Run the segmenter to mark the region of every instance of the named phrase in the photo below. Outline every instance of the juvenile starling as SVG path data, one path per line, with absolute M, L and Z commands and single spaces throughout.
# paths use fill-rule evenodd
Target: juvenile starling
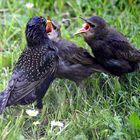
M 120 33 L 109 27 L 108 26 L 105 20 L 98 16 L 92 16 L 92 17 L 85 19 L 86 18 L 81 18 L 86 22 L 83 26 L 76 34 L 77 34 L 81 33 L 84 37 L 85 40 L 89 46 L 90 46 L 95 57 L 96 62 L 100 64 L 113 75 L 120 76 L 126 73 L 133 72 L 137 70 L 138 70 L 139 66 L 140 58 L 140 51 L 138 50 L 130 44 L 126 38 Z
M 48 37 L 46 30 L 46 21 L 45 19 L 41 17 L 36 16 L 31 19 L 27 22 L 26 28 L 25 35 L 26 33 L 27 46 L 19 58 L 19 59 L 14 68 L 11 78 L 7 87 L 0 95 L 0 113 L 1 115 L 6 106 L 21 104 L 22 105 L 31 103 L 35 101 L 37 101 L 37 107 L 38 109 L 42 109 L 43 105 L 42 104 L 42 99 L 46 92 L 49 86 L 55 77 L 57 63 L 58 59 L 56 50 L 53 46 L 49 38 Z
M 79 47 L 74 43 L 73 43 L 70 41 L 64 39 L 63 40 L 61 36 L 60 25 L 54 20 L 51 21 L 50 19 L 48 20 L 47 21 L 47 25 L 46 29 L 48 32 L 48 37 L 52 40 L 53 44 L 56 48 L 58 48 L 59 63 L 57 71 L 57 77 L 60 78 L 68 79 L 74 81 L 78 86 L 80 83 L 80 82 L 92 74 L 96 71 L 102 72 L 106 72 L 105 71 L 100 65 L 95 63 L 94 60 L 94 58 L 86 51 L 88 50 Z

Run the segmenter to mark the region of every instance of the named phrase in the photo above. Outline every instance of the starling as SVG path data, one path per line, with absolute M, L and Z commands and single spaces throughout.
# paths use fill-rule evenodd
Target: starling
M 95 63 L 94 61 L 94 57 L 93 57 L 89 54 L 87 50 L 79 47 L 74 43 L 70 41 L 63 39 L 62 39 L 61 35 L 60 26 L 57 21 L 53 20 L 51 22 L 50 18 L 48 21 L 47 19 L 47 25 L 46 29 L 48 32 L 48 37 L 52 40 L 53 44 L 57 49 L 58 47 L 58 52 L 59 62 L 57 72 L 57 77 L 60 78 L 68 79 L 73 81 L 78 85 L 80 84 L 82 80 L 83 80 L 92 74 L 96 71 L 101 72 L 105 72 L 105 71 L 100 65 Z
M 102 66 L 108 71 L 112 74 L 116 76 L 120 76 L 126 73 L 133 72 L 139 69 L 140 55 L 140 51 L 135 48 L 135 47 L 131 45 L 124 35 L 123 35 L 115 30 L 115 29 L 109 27 L 106 22 L 105 20 L 98 16 L 93 16 L 89 18 L 81 18 L 86 22 L 83 26 L 76 34 L 82 33 L 81 34 L 83 35 L 84 39 L 89 46 L 90 46 L 95 57 L 96 62 L 100 64 Z
M 35 101 L 37 101 L 37 107 L 38 109 L 42 109 L 43 105 L 42 104 L 42 99 L 44 96 L 49 86 L 52 82 L 54 80 L 58 61 L 57 52 L 57 51 L 53 46 L 49 38 L 48 37 L 46 30 L 46 21 L 45 19 L 41 17 L 35 16 L 29 20 L 26 26 L 26 31 L 25 31 L 27 43 L 27 46 L 19 58 L 18 61 L 14 67 L 12 75 L 7 87 L 6 88 L 0 95 L 0 114 L 2 114 L 6 106 L 21 104 L 22 105 L 31 103 Z

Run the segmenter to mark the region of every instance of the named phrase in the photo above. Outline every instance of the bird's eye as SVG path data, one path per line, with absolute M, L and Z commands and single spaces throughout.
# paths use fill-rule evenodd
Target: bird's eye
M 46 26 L 46 22 L 42 22 L 42 24 L 40 25 Z
M 56 26 L 53 25 L 53 29 L 56 30 L 57 29 Z
M 93 29 L 95 26 L 94 24 L 90 24 L 90 25 Z

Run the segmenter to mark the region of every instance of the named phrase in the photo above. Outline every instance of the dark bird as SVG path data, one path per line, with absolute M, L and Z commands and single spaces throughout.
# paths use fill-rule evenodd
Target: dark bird
M 94 57 L 93 57 L 89 54 L 87 50 L 79 47 L 74 43 L 70 41 L 64 39 L 63 40 L 61 36 L 60 25 L 54 20 L 52 20 L 52 22 L 49 18 L 47 21 L 47 25 L 46 29 L 48 33 L 48 37 L 52 40 L 53 44 L 57 49 L 58 47 L 58 52 L 59 62 L 57 72 L 57 77 L 60 78 L 68 79 L 74 81 L 78 85 L 80 84 L 82 80 L 83 80 L 92 74 L 96 71 L 103 72 L 105 71 L 100 65 L 94 62 Z
M 55 48 L 53 46 L 49 38 L 48 37 L 46 30 L 46 21 L 45 19 L 41 17 L 35 16 L 29 20 L 26 26 L 26 31 L 25 31 L 27 43 L 27 46 L 20 56 L 18 61 L 15 66 L 10 80 L 7 87 L 6 88 L 0 95 L 0 113 L 1 115 L 4 110 L 6 106 L 8 106 L 20 104 L 22 105 L 31 103 L 35 101 L 37 101 L 37 107 L 38 109 L 42 109 L 43 105 L 42 104 L 42 99 L 46 92 L 49 86 L 54 79 L 55 77 L 56 69 L 58 61 L 57 52 Z
M 82 33 L 81 34 L 83 35 L 84 39 L 89 46 L 90 46 L 95 57 L 96 62 L 100 64 L 101 65 L 112 74 L 118 76 L 120 76 L 126 73 L 133 72 L 137 70 L 138 70 L 139 66 L 140 58 L 140 51 L 133 47 L 123 35 L 115 30 L 115 29 L 110 28 L 107 24 L 105 20 L 98 16 L 93 16 L 89 18 L 81 18 L 86 22 L 83 26 L 76 34 Z

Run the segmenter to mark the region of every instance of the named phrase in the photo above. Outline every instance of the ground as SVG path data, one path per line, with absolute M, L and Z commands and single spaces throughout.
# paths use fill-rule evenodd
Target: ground
M 44 107 L 42 113 L 34 117 L 30 116 L 26 113 L 28 109 L 35 109 L 35 104 L 24 106 L 8 107 L 4 113 L 0 118 L 0 140 L 38 140 L 36 139 L 44 140 L 91 140 L 133 140 L 140 139 L 140 75 L 138 71 L 133 73 L 124 75 L 125 76 L 119 78 L 99 73 L 93 75 L 83 82 L 82 87 L 78 88 L 73 82 L 59 79 L 55 80 L 47 93 L 43 101 Z M 50 0 L 46 1 L 42 0 L 39 1 L 35 0 L 1 0 L 0 3 L 0 90 L 3 90 L 6 86 L 11 74 L 14 65 L 23 49 L 26 45 L 25 35 L 24 33 L 26 24 L 30 17 L 34 15 L 40 15 L 46 17 L 49 15 L 57 20 L 62 24 L 62 19 L 69 19 L 71 24 L 67 29 L 63 24 L 62 27 L 62 36 L 65 38 L 74 42 L 90 51 L 90 49 L 80 36 L 73 36 L 73 34 L 84 22 L 79 18 L 80 16 L 87 17 L 96 14 L 104 18 L 108 23 L 108 24 L 124 34 L 130 41 L 134 45 L 138 48 L 140 48 L 140 4 L 139 0 L 70 0 Z M 63 125 L 60 130 L 57 126 L 53 128 L 52 122 L 59 121 L 56 125 L 60 123 Z

